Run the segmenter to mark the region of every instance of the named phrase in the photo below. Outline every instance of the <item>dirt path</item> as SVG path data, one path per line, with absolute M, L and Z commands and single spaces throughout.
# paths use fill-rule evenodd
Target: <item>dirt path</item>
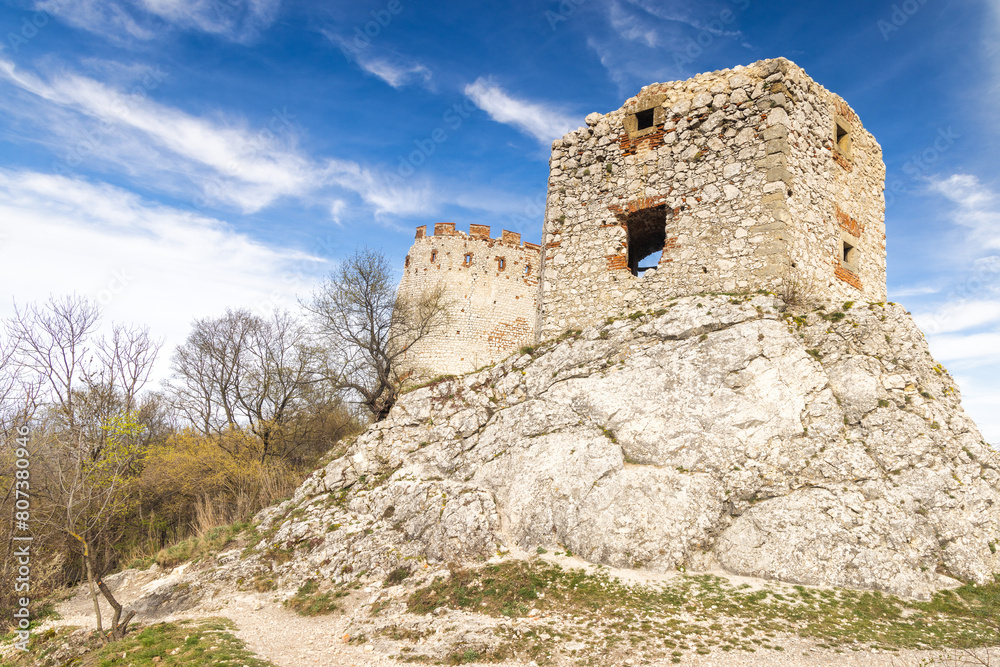
M 281 667 L 319 666 L 326 667 L 406 665 L 381 651 L 379 644 L 346 642 L 355 615 L 367 615 L 369 606 L 383 591 L 377 583 L 343 598 L 344 612 L 324 616 L 304 617 L 283 607 L 279 592 L 257 593 L 222 587 L 192 591 L 200 598 L 193 606 L 172 599 L 162 605 L 152 605 L 136 614 L 142 624 L 221 616 L 231 619 L 238 628 L 235 634 L 251 651 Z M 753 653 L 738 651 L 705 655 L 684 655 L 681 664 L 702 667 L 786 667 L 790 666 L 881 667 L 906 667 L 922 665 L 958 665 L 955 654 L 921 651 L 834 651 L 793 636 L 778 636 L 772 641 L 785 649 L 781 651 L 761 649 Z M 169 572 L 152 570 L 144 572 L 129 571 L 106 579 L 119 600 L 126 603 L 144 597 L 155 599 L 157 593 L 191 577 L 183 566 Z M 93 607 L 86 590 L 82 586 L 75 595 L 57 606 L 62 618 L 52 624 L 94 628 Z M 666 666 L 675 664 L 668 659 L 647 661 L 626 658 L 614 664 Z M 990 653 L 980 652 L 981 657 L 1000 665 L 1000 649 L 991 649 Z M 489 663 L 490 667 L 530 667 L 534 662 Z M 457 616 L 450 616 L 438 622 L 453 624 Z M 180 603 L 185 609 L 171 610 Z

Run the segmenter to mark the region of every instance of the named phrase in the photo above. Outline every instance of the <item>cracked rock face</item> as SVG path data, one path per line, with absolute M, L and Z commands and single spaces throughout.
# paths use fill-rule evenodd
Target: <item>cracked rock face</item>
M 656 314 L 606 323 L 478 373 L 412 391 L 401 398 L 388 419 L 373 426 L 344 455 L 310 477 L 290 502 L 262 514 L 263 523 L 277 528 L 271 542 L 290 546 L 311 538 L 314 548 L 283 566 L 287 571 L 338 573 L 376 568 L 387 571 L 410 558 L 450 560 L 489 556 L 509 548 L 561 547 L 597 564 L 658 570 L 722 568 L 737 574 L 805 584 L 868 588 L 922 598 L 961 579 L 987 583 L 999 572 L 1000 459 L 962 410 L 955 381 L 931 357 L 921 334 L 901 306 L 833 304 L 822 310 L 793 312 L 773 297 L 696 296 L 674 300 Z

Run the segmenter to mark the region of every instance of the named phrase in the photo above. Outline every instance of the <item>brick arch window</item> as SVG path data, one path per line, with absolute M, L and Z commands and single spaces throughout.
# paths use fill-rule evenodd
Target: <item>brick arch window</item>
M 663 251 L 666 244 L 666 222 L 667 218 L 666 205 L 661 205 L 633 212 L 626 217 L 624 223 L 627 233 L 627 254 L 628 268 L 633 275 L 640 276 L 648 269 L 656 268 L 657 262 L 644 263 L 643 260 Z

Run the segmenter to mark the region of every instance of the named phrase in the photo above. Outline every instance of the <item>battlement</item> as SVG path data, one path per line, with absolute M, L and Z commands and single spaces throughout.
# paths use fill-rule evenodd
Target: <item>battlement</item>
M 418 377 L 469 371 L 499 360 L 521 347 L 534 342 L 541 246 L 523 241 L 519 233 L 503 230 L 499 238 L 491 238 L 489 225 L 471 224 L 468 233 L 456 230 L 454 223 L 436 223 L 430 236 L 425 225 L 417 228 L 414 243 L 406 258 L 399 293 L 403 298 L 417 298 L 430 290 L 441 289 L 448 304 L 448 321 L 441 331 L 418 342 L 408 354 L 406 363 Z
M 434 224 L 432 237 L 455 237 L 491 241 L 505 245 L 518 246 L 530 250 L 540 251 L 540 245 L 526 242 L 522 244 L 521 233 L 502 230 L 499 238 L 490 238 L 491 229 L 490 225 L 470 224 L 469 234 L 455 230 L 455 223 L 443 222 Z M 421 225 L 416 228 L 415 240 L 430 238 L 427 234 L 427 225 Z

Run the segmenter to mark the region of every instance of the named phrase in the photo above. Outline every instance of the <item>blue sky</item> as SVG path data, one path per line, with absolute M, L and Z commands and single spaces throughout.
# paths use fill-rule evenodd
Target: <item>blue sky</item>
M 966 406 L 991 442 L 1000 442 L 1000 16 L 1000 0 L 812 3 L 715 0 L 694 3 L 641 0 L 566 0 L 559 2 L 438 3 L 404 0 L 341 3 L 276 0 L 0 0 L 0 316 L 19 303 L 75 291 L 101 301 L 109 319 L 147 324 L 166 340 L 162 374 L 172 347 L 183 339 L 193 318 L 221 314 L 227 306 L 290 307 L 358 245 L 378 246 L 401 265 L 417 225 L 446 221 L 491 224 L 539 241 L 550 141 L 583 124 L 586 113 L 616 109 L 642 86 L 782 55 L 848 101 L 883 147 L 886 164 L 889 297 L 913 311 L 936 355 L 959 380 Z

